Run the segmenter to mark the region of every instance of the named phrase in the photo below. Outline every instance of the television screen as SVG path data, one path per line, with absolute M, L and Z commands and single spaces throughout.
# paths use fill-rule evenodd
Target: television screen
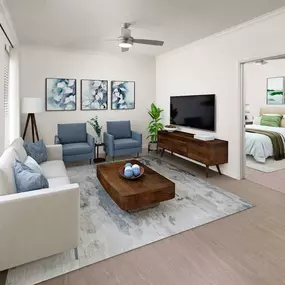
M 203 95 L 181 96 L 172 96 L 170 99 L 170 122 L 171 124 L 206 130 L 215 131 L 215 94 L 209 95 Z

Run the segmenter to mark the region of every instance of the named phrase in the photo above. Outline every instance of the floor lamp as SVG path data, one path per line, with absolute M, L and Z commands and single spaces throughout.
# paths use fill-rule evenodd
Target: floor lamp
M 41 98 L 32 98 L 26 97 L 22 99 L 22 113 L 28 114 L 27 117 L 26 121 L 23 135 L 23 139 L 25 139 L 30 120 L 31 121 L 32 135 L 32 139 L 34 143 L 35 141 L 35 136 L 39 142 L 39 138 L 37 126 L 35 116 L 36 113 L 41 113 L 45 110 L 44 109 L 43 103 Z

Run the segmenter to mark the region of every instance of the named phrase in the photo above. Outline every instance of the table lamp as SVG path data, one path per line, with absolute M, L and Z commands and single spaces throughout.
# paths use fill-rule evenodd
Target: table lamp
M 44 108 L 43 103 L 41 98 L 38 98 L 26 97 L 22 99 L 21 109 L 22 113 L 28 114 L 26 121 L 23 135 L 23 139 L 25 139 L 30 119 L 31 120 L 32 136 L 33 142 L 35 142 L 35 136 L 36 134 L 36 138 L 39 142 L 39 138 L 37 126 L 35 116 L 36 113 L 40 113 L 44 112 Z

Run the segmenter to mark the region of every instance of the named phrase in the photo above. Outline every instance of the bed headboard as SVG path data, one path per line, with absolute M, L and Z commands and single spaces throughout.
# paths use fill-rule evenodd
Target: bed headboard
M 260 108 L 260 116 L 264 115 L 265 114 L 276 114 L 285 115 L 285 106 L 283 107 L 284 106 L 273 107 L 275 106 L 271 106 L 269 107 L 264 107 Z

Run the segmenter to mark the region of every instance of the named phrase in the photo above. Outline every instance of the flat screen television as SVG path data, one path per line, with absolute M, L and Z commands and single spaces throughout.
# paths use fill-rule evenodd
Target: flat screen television
M 210 94 L 208 95 L 174 96 L 170 96 L 170 123 L 174 125 L 178 125 L 183 126 L 205 130 L 211 131 L 215 131 L 215 94 Z

